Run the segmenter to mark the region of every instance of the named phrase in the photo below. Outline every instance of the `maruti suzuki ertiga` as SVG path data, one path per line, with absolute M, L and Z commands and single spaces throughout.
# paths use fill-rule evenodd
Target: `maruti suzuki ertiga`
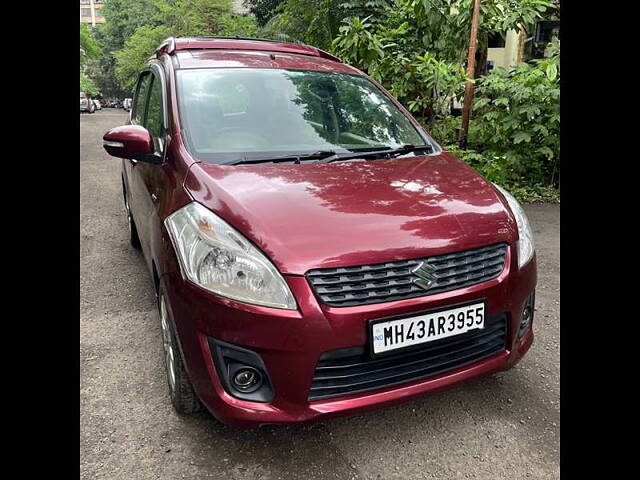
M 103 137 L 106 152 L 122 159 L 122 185 L 132 245 L 142 250 L 157 292 L 170 394 L 177 412 L 190 413 L 203 406 L 224 423 L 242 426 L 304 422 L 391 405 L 512 367 L 531 346 L 536 267 L 532 230 L 518 201 L 438 145 L 417 122 L 385 89 L 360 71 L 313 47 L 253 39 L 209 38 L 169 38 L 156 51 L 138 78 L 129 124 L 112 129 Z

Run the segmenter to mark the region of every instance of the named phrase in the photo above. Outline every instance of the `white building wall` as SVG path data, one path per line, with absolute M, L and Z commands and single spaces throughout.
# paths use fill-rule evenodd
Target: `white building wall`
M 233 12 L 239 14 L 244 14 L 249 13 L 249 9 L 244 6 L 243 4 L 243 0 L 233 0 L 232 5 Z
M 517 64 L 518 54 L 518 49 L 519 33 L 513 29 L 507 32 L 505 40 L 505 48 L 488 48 L 488 55 L 487 59 L 494 62 L 494 68 L 502 67 L 506 69 Z

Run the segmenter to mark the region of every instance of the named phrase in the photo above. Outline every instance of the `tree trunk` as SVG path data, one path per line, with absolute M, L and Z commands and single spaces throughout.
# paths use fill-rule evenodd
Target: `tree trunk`
M 475 59 L 477 44 L 478 28 L 480 4 L 480 0 L 474 0 L 469 47 L 467 62 L 467 77 L 471 79 L 475 78 Z M 461 149 L 466 149 L 467 145 L 467 139 L 473 94 L 473 82 L 467 82 L 465 86 L 465 92 L 462 116 L 462 123 L 460 132 L 459 145 Z

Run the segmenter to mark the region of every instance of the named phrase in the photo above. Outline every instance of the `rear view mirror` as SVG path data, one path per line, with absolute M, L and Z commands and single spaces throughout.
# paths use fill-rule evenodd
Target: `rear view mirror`
M 103 137 L 103 148 L 111 155 L 119 158 L 132 159 L 157 164 L 162 163 L 162 157 L 154 153 L 155 151 L 152 137 L 148 131 L 144 127 L 137 125 L 126 125 L 110 129 Z

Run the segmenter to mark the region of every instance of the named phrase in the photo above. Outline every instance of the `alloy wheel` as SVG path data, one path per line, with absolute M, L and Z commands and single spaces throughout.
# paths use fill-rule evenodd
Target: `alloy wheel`
M 165 360 L 169 382 L 172 393 L 175 389 L 176 380 L 175 365 L 175 353 L 174 351 L 171 333 L 168 322 L 168 317 L 164 295 L 160 297 L 160 314 L 163 340 L 163 344 L 165 355 Z

